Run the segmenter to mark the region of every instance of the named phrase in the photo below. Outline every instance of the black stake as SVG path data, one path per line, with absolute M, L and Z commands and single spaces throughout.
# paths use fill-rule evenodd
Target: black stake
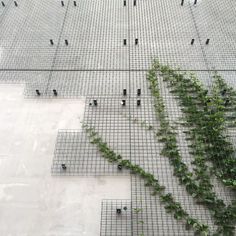
M 136 0 L 134 0 L 134 6 L 136 6 Z
M 206 45 L 208 45 L 210 40 L 211 39 L 207 39 L 206 41 Z
M 126 96 L 127 94 L 127 90 L 125 89 L 123 89 L 123 96 Z
M 76 8 L 77 5 L 76 1 L 74 1 L 74 5 Z
M 196 39 L 192 39 L 191 41 L 191 45 L 193 45 L 195 40 Z
M 125 45 L 127 44 L 127 40 L 125 38 L 123 41 L 124 46 Z
M 14 1 L 15 6 L 17 7 L 18 5 L 16 1 Z
M 54 45 L 54 43 L 52 39 L 50 39 L 50 44 L 53 45 Z
M 65 41 L 66 46 L 68 46 L 68 40 L 66 38 Z
M 62 7 L 64 7 L 64 2 L 62 0 L 61 3 Z
M 3 2 L 1 2 L 2 6 L 5 7 L 5 3 Z
M 121 209 L 117 208 L 119 209 L 116 209 L 116 213 L 119 214 L 121 214 Z
M 38 89 L 37 88 L 36 93 L 39 97 L 41 95 Z
M 225 88 L 221 93 L 222 96 L 226 96 L 225 95 L 227 91 Z
M 185 5 L 184 4 L 184 0 L 181 0 L 181 6 Z
M 93 100 L 94 107 L 95 106 L 97 106 L 98 105 L 97 100 Z
M 136 38 L 135 41 L 135 45 L 138 45 L 138 38 Z
M 57 96 L 58 94 L 56 90 L 57 89 L 53 89 L 53 92 L 54 96 Z
M 138 89 L 137 91 L 137 95 L 140 96 L 141 94 L 141 89 Z
M 196 5 L 197 4 L 197 0 L 194 0 L 194 5 Z
M 62 169 L 65 170 L 67 169 L 65 168 L 67 168 L 65 164 L 61 164 Z
M 122 170 L 122 165 L 120 164 L 116 167 L 120 170 Z
M 137 100 L 137 106 L 140 106 L 141 104 L 141 100 Z
M 126 6 L 126 1 L 124 0 L 124 6 Z
M 121 104 L 123 105 L 121 106 L 126 106 L 126 100 L 122 100 Z

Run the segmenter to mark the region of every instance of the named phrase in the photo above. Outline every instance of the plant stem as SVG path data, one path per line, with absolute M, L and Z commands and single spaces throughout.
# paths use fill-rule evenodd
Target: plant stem
M 165 107 L 159 91 L 158 83 L 156 73 L 157 69 L 160 69 L 162 73 L 165 73 L 165 79 L 170 81 L 170 83 L 175 89 L 175 91 L 179 96 L 183 106 L 186 107 L 184 111 L 188 114 L 187 121 L 194 127 L 196 122 L 202 123 L 202 119 L 199 120 L 199 117 L 206 109 L 199 110 L 197 106 L 199 102 L 195 97 L 193 98 L 189 95 L 188 88 L 192 91 L 201 91 L 197 95 L 201 98 L 206 92 L 202 87 L 197 80 L 190 81 L 184 78 L 184 76 L 176 73 L 167 66 L 161 66 L 158 62 L 154 62 L 152 69 L 149 72 L 147 78 L 150 83 L 151 92 L 155 100 L 155 113 L 157 118 L 161 124 L 161 130 L 157 135 L 163 137 L 158 140 L 164 143 L 164 149 L 162 150 L 162 154 L 168 157 L 174 168 L 174 173 L 179 179 L 181 184 L 185 184 L 187 191 L 201 203 L 208 207 L 218 227 L 217 233 L 222 233 L 225 235 L 234 235 L 234 226 L 236 219 L 235 209 L 233 205 L 226 207 L 223 201 L 217 198 L 216 194 L 212 190 L 212 186 L 210 182 L 210 176 L 208 172 L 208 168 L 205 164 L 204 156 L 205 152 L 204 144 L 201 139 L 201 132 L 195 129 L 191 129 L 192 133 L 190 131 L 191 137 L 195 142 L 192 147 L 195 147 L 194 153 L 195 157 L 195 163 L 197 167 L 195 170 L 197 174 L 198 178 L 194 179 L 191 172 L 190 173 L 185 163 L 183 163 L 178 149 L 176 135 L 172 130 L 167 118 L 165 111 Z M 200 100 L 200 104 L 206 100 Z
M 129 160 L 122 159 L 121 155 L 117 154 L 111 149 L 109 147 L 102 139 L 94 129 L 84 125 L 83 127 L 89 136 L 90 142 L 95 145 L 96 145 L 102 156 L 110 162 L 116 163 L 123 166 L 123 167 L 128 169 L 134 174 L 138 175 L 146 181 L 146 185 L 153 189 L 153 196 L 158 195 L 161 201 L 165 206 L 165 208 L 169 214 L 171 212 L 176 220 L 181 220 L 185 221 L 186 225 L 186 229 L 192 228 L 196 234 L 196 235 L 200 235 L 205 236 L 210 235 L 209 230 L 207 225 L 201 224 L 198 220 L 191 217 L 189 215 L 182 207 L 180 203 L 175 201 L 171 193 L 164 193 L 165 186 L 161 186 L 157 178 L 153 175 L 147 172 L 138 165 L 134 164 Z

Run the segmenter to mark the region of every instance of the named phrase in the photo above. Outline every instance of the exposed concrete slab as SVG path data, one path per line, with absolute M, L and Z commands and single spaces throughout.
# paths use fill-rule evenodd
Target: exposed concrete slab
M 50 171 L 58 128 L 59 129 L 80 129 L 84 111 L 85 103 L 85 99 L 75 100 L 63 100 L 59 99 L 51 100 L 30 100 L 24 99 L 23 92 L 23 86 L 17 85 L 0 85 L 0 168 L 0 235 L 4 235 L 23 236 L 27 235 L 42 236 L 48 235 L 63 236 L 83 235 L 88 236 L 99 235 L 101 200 L 114 198 L 119 199 L 125 199 L 130 198 L 130 183 L 128 177 L 102 177 L 98 178 L 64 177 L 52 177 Z

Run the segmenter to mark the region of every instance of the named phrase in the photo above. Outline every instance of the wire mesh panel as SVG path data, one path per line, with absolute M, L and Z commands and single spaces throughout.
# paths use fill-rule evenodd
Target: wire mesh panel
M 52 167 L 51 171 L 53 175 L 72 175 L 93 176 L 116 175 L 127 175 L 130 173 L 125 170 L 119 170 L 115 164 L 109 162 L 104 158 L 101 155 L 95 146 L 90 143 L 86 133 L 80 131 L 74 130 L 65 130 L 58 133 L 54 155 Z
M 52 97 L 53 93 L 53 89 L 56 89 L 59 97 L 68 98 L 72 97 L 87 96 L 122 96 L 124 88 L 127 92 L 128 97 L 129 85 L 129 72 L 113 71 L 81 71 L 76 71 L 78 72 L 73 71 L 69 72 L 66 72 L 53 72 L 51 80 L 48 86 L 48 90 L 47 95 Z
M 170 236 L 177 235 L 193 235 L 193 232 L 190 230 L 186 230 L 184 223 L 180 221 L 180 222 L 175 219 L 172 215 L 167 213 L 164 208 L 157 196 L 152 196 L 152 193 L 149 188 L 144 186 L 145 185 L 144 181 L 137 177 L 132 177 L 132 204 L 133 210 L 132 214 L 133 222 L 133 235 L 151 235 L 155 236 L 162 235 Z
M 66 20 L 65 21 L 64 30 L 61 36 L 60 45 L 57 52 L 55 60 L 54 68 L 75 69 L 129 69 L 128 45 L 124 45 L 124 39 L 127 39 L 128 31 L 128 8 L 123 6 L 123 1 L 117 0 L 110 1 L 110 0 L 95 1 L 89 0 L 82 0 L 77 2 L 76 8 L 71 0 L 69 3 L 69 8 Z
M 91 127 L 95 129 L 103 139 L 109 146 L 111 148 L 116 152 L 122 155 L 124 159 L 129 159 L 130 155 L 130 124 L 124 116 L 124 113 L 127 117 L 129 114 L 129 100 L 123 96 L 119 97 L 98 97 L 89 97 L 86 101 L 86 107 L 85 112 L 84 123 Z M 125 103 L 122 103 L 124 99 Z
M 132 205 L 130 200 L 103 200 L 102 202 L 101 217 L 100 236 L 131 236 L 133 235 L 132 228 Z
M 36 72 L 32 72 L 18 71 L 0 71 L 0 84 L 3 83 L 10 83 L 8 84 L 15 83 L 22 83 L 22 84 L 26 83 L 30 81 L 32 81 L 33 77 L 34 79 L 36 75 L 40 73 Z
M 1 41 L 0 42 L 1 52 L 0 69 L 50 69 L 52 64 L 58 41 L 59 34 L 62 29 L 63 20 L 65 15 L 65 8 L 61 6 L 61 1 L 32 1 L 20 0 L 17 6 L 12 2 L 1 23 L 0 32 Z
M 198 30 L 203 49 L 210 67 L 217 70 L 224 69 L 236 69 L 235 51 L 236 47 L 236 26 L 235 28 L 236 20 L 235 15 L 236 3 L 235 1 L 227 0 L 223 2 L 207 1 L 200 1 L 195 5 L 191 4 L 191 10 L 193 14 L 193 18 L 196 23 L 197 30 Z
M 25 97 L 30 98 L 76 98 L 87 95 L 84 119 L 85 124 L 95 129 L 108 146 L 125 159 L 129 160 L 151 173 L 166 187 L 166 192 L 172 193 L 175 200 L 179 202 L 189 215 L 210 226 L 211 231 L 216 229 L 208 209 L 194 200 L 187 192 L 176 176 L 168 158 L 161 154 L 164 144 L 159 142 L 156 134 L 160 127 L 160 122 L 155 113 L 153 100 L 146 77 L 147 71 L 150 67 L 153 59 L 158 58 L 162 63 L 194 72 L 207 88 L 212 89 L 212 73 L 206 70 L 222 69 L 220 73 L 227 83 L 235 89 L 236 64 L 235 55 L 236 22 L 235 15 L 236 2 L 231 0 L 220 2 L 212 1 L 184 1 L 181 7 L 181 0 L 138 0 L 103 0 L 99 1 L 87 0 L 40 1 L 32 0 L 1 0 L 0 5 L 0 83 L 25 83 Z M 101 227 L 101 236 L 181 235 L 193 235 L 193 231 L 187 231 L 183 222 L 177 220 L 166 212 L 158 196 L 152 196 L 152 192 L 138 176 L 131 176 L 132 200 L 104 200 L 102 204 Z M 51 171 L 53 175 L 129 175 L 130 171 L 117 169 L 117 164 L 109 163 L 89 140 L 84 130 L 59 130 Z M 170 124 L 174 127 L 182 160 L 192 172 L 194 168 L 193 163 L 194 158 L 190 152 L 190 143 L 185 134 L 186 129 L 179 122 L 184 115 L 177 97 L 172 93 L 167 83 L 158 77 L 161 92 Z M 229 204 L 236 196 L 219 181 L 212 176 L 213 189 L 217 196 Z M 236 127 L 229 127 L 228 131 L 232 144 L 236 143 Z
M 183 69 L 206 69 L 205 63 L 201 49 L 200 43 L 198 39 L 191 13 L 187 6 L 181 6 L 180 1 L 165 0 L 161 1 L 154 1 L 156 0 L 146 1 L 142 0 L 137 2 L 136 6 L 130 6 L 130 47 L 131 69 L 146 69 L 150 68 L 152 59 L 159 58 L 164 63 L 179 67 Z M 195 42 L 191 45 L 192 38 Z
M 151 98 L 143 98 L 141 101 L 141 106 L 136 109 L 131 109 L 131 116 L 135 117 L 134 123 L 132 120 L 131 129 L 131 161 L 134 163 L 139 165 L 148 172 L 155 175 L 156 178 L 159 179 L 161 185 L 166 186 L 166 192 L 172 193 L 175 198 L 191 216 L 198 218 L 201 222 L 206 223 L 213 228 L 213 223 L 211 219 L 210 213 L 204 206 L 197 204 L 192 197 L 187 192 L 184 186 L 180 185 L 178 178 L 174 174 L 173 168 L 170 164 L 169 158 L 160 154 L 163 148 L 163 144 L 158 142 L 158 139 L 155 134 L 158 130 L 160 124 L 156 119 L 153 107 L 153 102 Z M 146 212 L 143 220 L 146 221 L 145 227 L 141 227 L 145 232 L 138 231 L 139 234 L 143 233 L 149 235 L 157 235 L 154 228 L 159 226 L 157 225 L 154 227 L 156 219 L 161 217 L 160 212 L 155 209 L 155 204 L 153 203 L 154 208 Z M 134 205 L 137 197 L 141 202 L 143 198 L 142 206 L 145 206 L 153 198 L 150 191 L 146 191 L 140 181 L 135 180 L 135 184 L 132 180 L 132 187 L 134 192 L 139 191 L 131 197 Z M 191 170 L 191 159 L 189 158 L 185 149 L 185 145 L 181 143 L 181 148 L 184 153 L 183 160 Z M 179 232 L 179 236 L 183 234 L 182 230 L 179 231 L 178 227 L 172 231 L 175 232 Z M 169 221 L 161 223 L 167 226 Z M 163 233 L 165 228 L 162 228 Z M 168 230 L 165 235 L 168 235 Z M 131 101 L 130 104 L 135 103 Z M 140 191 L 136 189 L 141 188 Z M 175 223 L 177 226 L 178 222 Z
M 48 79 L 49 79 L 50 72 L 45 71 L 42 71 L 38 72 L 23 72 L 23 75 L 25 75 L 25 88 L 24 93 L 27 98 L 42 98 L 46 96 L 47 94 Z M 20 73 L 15 73 L 17 78 Z
M 190 171 L 194 173 L 193 171 L 196 167 L 191 163 L 194 161 L 194 157 L 190 154 L 192 150 L 189 146 L 193 143 L 187 140 L 187 136 L 185 132 L 190 130 L 188 128 L 181 125 L 185 116 L 185 114 L 181 111 L 181 107 L 177 97 L 170 93 L 171 89 L 172 88 L 168 88 L 168 83 L 163 82 L 163 81 L 159 76 L 158 80 L 160 85 L 161 92 L 168 116 L 169 122 L 170 120 L 170 125 L 174 126 L 178 143 L 179 151 L 185 164 L 187 164 Z M 234 193 L 228 188 L 223 185 L 221 181 L 212 176 L 211 181 L 214 187 L 213 187 L 215 192 L 218 197 L 229 203 L 234 199 Z M 208 72 L 202 72 L 198 74 L 198 78 L 209 86 L 212 86 L 213 78 L 209 76 Z M 207 164 L 211 166 L 211 162 Z M 207 79 L 210 82 L 206 83 Z
M 2 22 L 4 18 L 7 13 L 8 9 L 9 9 L 11 4 L 12 4 L 12 1 L 10 0 L 4 0 L 6 1 L 2 1 L 0 4 L 0 25 L 1 23 Z

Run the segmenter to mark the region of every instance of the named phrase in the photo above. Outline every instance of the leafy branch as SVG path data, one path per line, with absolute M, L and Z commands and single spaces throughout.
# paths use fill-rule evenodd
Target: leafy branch
M 194 125 L 196 121 L 199 122 L 199 113 L 204 112 L 203 108 L 200 112 L 198 108 L 199 102 L 205 104 L 205 100 L 197 101 L 196 97 L 204 98 L 207 93 L 197 79 L 189 80 L 182 75 L 175 72 L 167 66 L 161 66 L 157 60 L 153 64 L 152 68 L 148 73 L 147 78 L 150 83 L 150 89 L 152 94 L 155 99 L 155 113 L 158 120 L 160 120 L 161 128 L 157 135 L 161 137 L 159 141 L 164 143 L 164 147 L 161 154 L 169 158 L 170 162 L 174 168 L 174 175 L 178 177 L 181 184 L 185 185 L 188 192 L 200 203 L 206 205 L 209 209 L 218 227 L 217 233 L 220 233 L 226 235 L 233 235 L 236 218 L 234 205 L 226 207 L 223 201 L 217 198 L 216 194 L 212 191 L 212 186 L 210 182 L 210 176 L 208 173 L 204 158 L 205 150 L 200 134 L 196 131 L 191 133 L 191 139 L 195 141 L 193 145 L 195 158 L 194 164 L 196 164 L 197 179 L 194 179 L 192 174 L 184 162 L 183 163 L 178 149 L 176 136 L 169 123 L 165 111 L 165 106 L 160 94 L 157 80 L 156 71 L 159 70 L 165 75 L 165 80 L 169 80 L 171 85 L 175 90 L 173 92 L 178 94 L 182 103 L 185 108 L 184 111 L 191 117 L 190 121 L 191 121 L 190 125 Z M 193 92 L 197 90 L 201 92 L 194 97 L 194 98 L 190 96 L 189 91 Z
M 199 80 L 198 80 L 193 76 L 189 79 L 180 73 L 175 71 L 169 67 L 158 64 L 157 67 L 161 71 L 165 81 L 169 82 L 169 85 L 173 88 L 172 92 L 177 94 L 183 108 L 182 110 L 186 116 L 186 120 L 190 128 L 191 139 L 201 144 L 204 149 L 204 152 L 207 159 L 212 161 L 215 175 L 227 186 L 234 188 L 236 188 L 236 162 L 235 153 L 231 143 L 228 141 L 228 137 L 226 136 L 224 110 L 224 102 L 215 90 L 212 95 L 208 95 L 208 91 L 204 89 Z
M 200 223 L 197 219 L 190 217 L 188 213 L 183 209 L 180 203 L 175 201 L 171 193 L 166 194 L 164 193 L 165 187 L 160 185 L 159 181 L 152 173 L 146 172 L 143 168 L 138 165 L 134 164 L 129 160 L 123 159 L 120 155 L 116 153 L 111 149 L 109 147 L 102 139 L 94 129 L 85 125 L 83 127 L 87 133 L 92 144 L 96 145 L 102 156 L 110 162 L 116 163 L 129 170 L 134 174 L 138 175 L 145 180 L 146 184 L 145 185 L 150 187 L 153 191 L 152 196 L 158 195 L 161 201 L 164 205 L 167 212 L 172 214 L 176 220 L 181 220 L 185 221 L 187 231 L 191 228 L 193 229 L 196 235 L 200 235 L 205 236 L 210 235 L 209 230 L 207 225 Z

